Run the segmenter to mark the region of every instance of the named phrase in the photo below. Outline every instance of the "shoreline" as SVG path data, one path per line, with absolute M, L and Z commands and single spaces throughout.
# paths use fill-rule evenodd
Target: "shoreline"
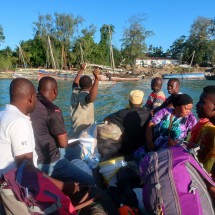
M 180 74 L 180 72 L 177 72 L 177 68 L 173 67 L 159 68 L 150 68 L 138 67 L 140 68 L 136 68 L 132 71 L 122 72 L 116 72 L 112 74 L 113 76 L 128 77 L 144 75 L 144 79 L 148 79 L 153 78 L 158 76 L 162 77 L 163 74 Z M 0 79 L 13 79 L 13 75 L 17 74 L 21 74 L 25 77 L 31 79 L 37 79 L 38 71 L 40 69 L 29 68 L 27 69 L 18 69 L 14 71 L 10 70 L 8 70 L 0 72 Z M 204 72 L 206 68 L 200 67 L 202 68 L 192 68 L 192 71 L 186 71 L 185 69 L 184 73 L 193 73 Z M 63 70 L 59 73 L 66 74 L 76 74 L 78 70 Z M 92 70 L 93 69 L 87 69 L 85 74 L 91 74 Z M 109 71 L 101 70 L 101 75 L 103 74 L 107 74 L 108 72 Z M 52 69 L 43 69 L 54 73 L 56 71 Z M 27 75 L 31 76 L 33 77 L 28 77 Z

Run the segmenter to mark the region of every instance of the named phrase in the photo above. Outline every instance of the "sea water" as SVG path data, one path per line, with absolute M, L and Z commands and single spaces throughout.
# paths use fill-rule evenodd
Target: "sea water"
M 95 102 L 95 120 L 101 123 L 105 116 L 118 110 L 124 108 L 128 105 L 129 94 L 131 90 L 138 89 L 144 91 L 144 100 L 146 101 L 148 96 L 151 92 L 151 79 L 145 79 L 135 82 L 120 82 L 114 85 L 103 85 L 99 86 L 98 95 Z M 70 130 L 70 100 L 72 88 L 72 83 L 68 81 L 58 81 L 59 94 L 57 98 L 54 102 L 62 110 L 66 126 L 68 131 Z M 186 93 L 190 95 L 194 101 L 193 112 L 196 116 L 195 106 L 198 101 L 203 88 L 209 85 L 215 85 L 215 81 L 211 80 L 184 80 L 180 80 L 181 85 L 180 90 L 182 93 Z M 12 80 L 8 79 L 0 79 L 0 110 L 2 110 L 9 101 L 9 86 Z M 168 80 L 164 80 L 163 86 L 163 90 L 167 98 L 169 95 L 167 89 L 167 84 Z M 38 83 L 35 79 L 33 82 L 36 88 Z

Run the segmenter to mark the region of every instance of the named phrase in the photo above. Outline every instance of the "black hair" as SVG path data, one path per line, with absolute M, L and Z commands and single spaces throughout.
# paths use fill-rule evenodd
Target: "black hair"
M 154 83 L 160 81 L 162 83 L 163 83 L 163 79 L 160 77 L 156 77 L 152 79 L 152 83 L 153 81 Z
M 185 105 L 189 104 L 193 104 L 193 99 L 187 94 L 178 94 L 177 96 L 173 98 L 172 105 L 173 103 L 174 108 L 177 106 Z
M 31 93 L 31 89 L 34 90 L 35 90 L 35 88 L 32 82 L 27 79 L 23 78 L 15 78 L 17 79 L 13 79 L 10 85 L 9 90 L 10 98 L 10 102 L 14 102 L 15 100 L 19 100 L 24 96 L 29 95 Z
M 38 91 L 42 90 L 46 90 L 56 88 L 57 86 L 57 82 L 54 78 L 49 76 L 44 76 L 46 77 L 42 77 L 39 81 L 38 87 Z
M 81 77 L 79 83 L 81 89 L 89 89 L 92 85 L 92 80 L 89 76 L 85 75 Z
M 203 88 L 203 92 L 207 94 L 214 94 L 215 96 L 215 85 L 209 85 L 211 86 L 207 86 Z
M 180 87 L 180 83 L 179 79 L 175 78 L 170 78 L 168 82 L 168 83 L 171 82 L 177 82 Z

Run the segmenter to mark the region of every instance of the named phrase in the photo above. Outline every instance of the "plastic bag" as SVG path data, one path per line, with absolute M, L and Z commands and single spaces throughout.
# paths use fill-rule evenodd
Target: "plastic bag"
M 88 128 L 81 132 L 80 136 L 79 134 L 79 139 L 82 150 L 81 157 L 88 165 L 91 169 L 93 169 L 97 167 L 97 166 L 100 161 L 101 156 L 98 151 L 97 144 L 97 127 L 96 123 L 91 124 Z

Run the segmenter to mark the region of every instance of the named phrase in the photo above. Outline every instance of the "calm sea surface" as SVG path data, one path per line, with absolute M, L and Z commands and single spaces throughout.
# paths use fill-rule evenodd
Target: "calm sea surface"
M 130 91 L 134 89 L 138 89 L 143 90 L 145 94 L 144 99 L 146 100 L 151 91 L 150 86 L 151 80 L 149 79 L 142 80 L 137 82 L 121 82 L 114 85 L 105 85 L 99 86 L 99 92 L 97 98 L 95 102 L 95 117 L 96 121 L 101 122 L 105 116 L 109 114 L 127 106 L 128 104 L 128 96 Z M 72 85 L 72 83 L 67 81 L 59 81 L 58 84 L 59 89 L 59 93 L 58 97 L 54 103 L 62 109 L 68 132 L 70 128 L 70 100 Z M 205 80 L 180 80 L 181 84 L 181 92 L 189 94 L 193 98 L 194 102 L 194 106 L 193 111 L 196 115 L 195 106 L 198 100 L 203 88 L 208 85 L 214 85 L 215 81 Z M 0 79 L 0 111 L 4 108 L 5 104 L 9 102 L 9 95 L 8 91 L 11 80 L 9 79 Z M 166 96 L 168 96 L 167 90 L 166 88 L 168 80 L 164 80 L 163 86 L 163 90 Z M 35 85 L 37 88 L 37 81 L 32 81 Z

